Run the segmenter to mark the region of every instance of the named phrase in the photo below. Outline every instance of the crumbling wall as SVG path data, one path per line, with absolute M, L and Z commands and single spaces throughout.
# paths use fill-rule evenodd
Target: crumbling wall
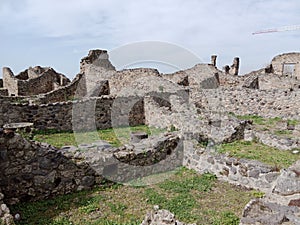
M 5 201 L 12 204 L 22 201 L 35 200 L 48 198 L 54 196 L 90 188 L 97 184 L 101 184 L 104 177 L 113 181 L 125 182 L 155 173 L 170 171 L 181 165 L 183 154 L 182 146 L 178 134 L 165 134 L 158 136 L 154 136 L 141 141 L 141 143 L 132 143 L 131 147 L 127 149 L 126 147 L 114 148 L 104 141 L 99 141 L 91 144 L 81 145 L 77 147 L 73 146 L 67 146 L 61 149 L 57 149 L 49 145 L 26 140 L 19 135 L 12 132 L 4 132 L 1 129 L 0 136 L 1 153 L 0 164 L 2 171 L 0 175 L 0 186 L 5 196 Z
M 124 88 L 125 90 L 126 88 L 130 90 L 133 88 L 133 83 L 137 83 L 141 80 L 146 79 L 149 77 L 162 77 L 156 69 L 135 68 L 137 69 L 126 69 L 116 72 L 109 80 L 109 82 L 111 94 L 116 94 L 120 93 L 120 91 L 124 92 Z
M 88 96 L 87 93 L 84 76 L 83 74 L 78 74 L 71 83 L 63 87 L 61 87 L 48 93 L 39 95 L 37 99 L 34 101 L 37 103 L 44 104 L 58 102 L 62 102 L 79 99 L 86 96 L 86 97 L 97 97 L 103 95 L 108 95 L 109 91 L 108 82 L 103 81 L 97 84 L 98 88 L 94 92 L 96 93 L 92 93 Z
M 69 81 L 60 74 L 57 73 L 57 72 L 50 68 L 44 72 L 39 76 L 28 80 L 22 80 L 18 81 L 18 95 L 23 96 L 31 96 L 49 92 L 57 88 L 57 87 L 66 85 Z
M 294 77 L 277 76 L 273 74 L 263 74 L 259 76 L 258 75 L 259 89 L 264 90 L 278 89 L 289 90 L 299 90 L 300 88 L 300 80 L 299 80 Z
M 200 147 L 196 147 L 196 143 L 192 141 L 185 141 L 184 154 L 184 158 L 183 165 L 188 168 L 193 169 L 200 173 L 210 172 L 216 175 L 217 177 L 237 185 L 241 185 L 245 187 L 257 189 L 264 191 L 270 191 L 275 183 L 277 178 L 279 177 L 280 173 L 277 169 L 254 160 L 240 159 L 229 157 L 224 154 L 220 154 L 213 150 L 205 149 Z
M 13 204 L 19 201 L 24 201 L 42 199 L 61 194 L 65 194 L 79 190 L 90 188 L 96 184 L 100 184 L 103 179 L 101 175 L 96 173 L 88 164 L 83 161 L 77 164 L 74 155 L 68 158 L 68 154 L 51 146 L 28 141 L 22 138 L 20 135 L 12 133 L 6 133 L 1 131 L 0 135 L 1 155 L 1 159 L 0 163 L 2 170 L 0 177 L 0 187 L 2 190 L 8 203 Z
M 300 91 L 274 90 L 241 89 L 237 89 L 231 88 L 227 89 L 223 88 L 216 91 L 214 90 L 199 90 L 199 92 L 192 95 L 192 100 L 200 111 L 211 111 L 212 109 L 216 109 L 220 112 L 225 113 L 232 112 L 238 115 L 259 115 L 265 117 L 280 117 L 292 119 L 300 119 L 300 110 L 298 106 L 300 99 Z
M 189 69 L 183 70 L 170 74 L 165 74 L 161 76 L 164 78 L 180 85 L 187 86 L 187 85 L 193 89 L 214 89 L 218 87 L 219 87 L 220 83 L 219 78 L 219 74 L 223 72 L 220 71 L 214 66 L 210 64 L 198 64 L 193 67 Z
M 109 56 L 107 52 L 107 50 L 103 50 L 98 49 L 94 50 L 90 50 L 87 56 L 81 59 L 80 66 L 80 73 L 92 73 L 94 68 L 100 67 L 109 70 L 115 70 L 115 68 L 111 63 L 109 60 Z M 97 72 L 97 70 L 96 70 L 93 72 Z
M 87 97 L 93 95 L 93 93 L 97 92 L 102 81 L 105 81 L 110 79 L 116 72 L 115 68 L 111 63 L 109 60 L 109 57 L 106 50 L 102 50 L 96 49 L 98 50 L 90 50 L 88 56 L 87 56 L 82 59 L 81 58 L 80 67 L 80 73 L 83 74 L 83 75 L 80 82 L 85 89 L 86 89 L 86 93 L 82 92 L 83 93 L 77 93 L 77 96 L 83 97 L 85 96 Z
M 3 70 L 3 87 L 8 90 L 9 95 L 13 96 L 17 96 L 18 94 L 18 79 L 15 78 L 13 73 L 10 68 L 6 67 L 4 67 Z
M 132 96 L 116 98 L 109 96 L 104 96 L 97 98 L 89 98 L 89 99 L 38 105 L 39 104 L 35 104 L 12 102 L 8 98 L 0 97 L 1 108 L 0 109 L 0 127 L 7 123 L 18 122 L 30 122 L 34 123 L 34 127 L 41 130 L 52 129 L 70 131 L 74 129 L 80 130 L 103 129 L 111 128 L 113 120 L 115 124 L 126 125 L 139 125 L 144 124 L 144 104 L 142 98 L 136 98 Z M 127 124 L 122 123 L 117 121 L 127 121 Z M 129 104 L 133 104 L 132 106 L 128 108 Z M 112 109 L 114 113 L 112 116 Z M 128 110 L 125 110 L 126 106 Z
M 51 68 L 44 68 L 38 67 L 30 68 L 20 73 L 19 75 L 15 76 L 9 68 L 3 67 L 3 87 L 8 90 L 9 95 L 22 96 L 29 96 L 36 95 L 49 92 L 61 86 L 64 86 L 69 83 L 69 79 L 63 75 L 58 73 Z M 37 73 L 42 72 L 41 75 Z
M 293 77 L 298 77 L 296 78 L 300 79 L 300 53 L 292 52 L 294 53 L 286 53 L 276 56 L 272 59 L 271 64 L 273 68 L 274 73 L 280 75 L 286 75 L 284 69 L 284 64 L 293 64 L 294 66 L 294 71 L 289 71 L 292 72 L 293 72 Z
M 234 75 L 238 75 L 239 71 L 239 67 L 240 61 L 238 57 L 235 57 L 233 61 L 233 63 L 230 67 L 229 74 Z

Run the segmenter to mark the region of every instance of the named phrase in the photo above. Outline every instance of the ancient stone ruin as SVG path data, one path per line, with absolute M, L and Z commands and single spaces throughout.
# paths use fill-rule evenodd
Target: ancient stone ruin
M 109 56 L 106 50 L 92 50 L 80 61 L 80 71 L 71 82 L 63 75 L 51 68 L 37 67 L 29 68 L 15 77 L 9 68 L 3 68 L 3 78 L 0 82 L 0 164 L 2 172 L 0 176 L 0 216 L 5 224 L 13 224 L 13 218 L 7 206 L 18 202 L 44 199 L 81 190 L 89 189 L 107 179 L 119 182 L 127 182 L 133 179 L 161 172 L 169 171 L 183 165 L 200 173 L 210 172 L 215 174 L 218 178 L 240 186 L 257 189 L 266 193 L 266 198 L 253 200 L 247 205 L 241 218 L 241 224 L 293 224 L 299 224 L 300 174 L 300 160 L 288 168 L 280 170 L 255 160 L 234 158 L 216 151 L 217 144 L 228 143 L 239 140 L 257 141 L 276 148 L 280 151 L 290 151 L 300 149 L 299 124 L 289 124 L 289 121 L 300 121 L 300 94 L 299 71 L 300 53 L 290 53 L 276 56 L 268 67 L 239 76 L 239 58 L 234 58 L 233 65 L 220 70 L 216 66 L 217 55 L 212 56 L 209 64 L 198 64 L 191 68 L 170 74 L 161 74 L 157 69 L 143 68 L 116 70 L 109 60 Z M 23 122 L 31 123 L 34 129 L 78 132 L 138 125 L 143 125 L 175 131 L 149 137 L 142 134 L 135 134 L 131 143 L 117 148 L 104 141 L 100 140 L 92 144 L 81 143 L 77 146 L 66 146 L 59 149 L 44 143 L 27 140 L 6 125 Z M 262 129 L 256 129 L 251 121 L 237 116 L 254 115 L 266 118 L 281 118 L 281 131 L 290 131 L 291 137 L 287 138 L 269 133 Z M 176 220 L 173 214 L 162 209 L 148 214 L 142 224 L 183 224 Z
M 4 67 L 3 70 L 3 89 L 6 89 L 9 96 L 31 96 L 49 92 L 58 88 L 66 85 L 70 82 L 69 79 L 62 74 L 57 73 L 54 69 L 50 68 L 43 68 L 39 66 L 35 66 L 37 67 L 27 69 L 19 74 L 15 76 L 14 75 L 10 68 Z

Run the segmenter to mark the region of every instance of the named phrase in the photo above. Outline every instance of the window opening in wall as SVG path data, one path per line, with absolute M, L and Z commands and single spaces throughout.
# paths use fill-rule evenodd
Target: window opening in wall
M 283 75 L 289 76 L 292 77 L 295 75 L 295 63 L 286 63 L 284 64 L 283 65 Z

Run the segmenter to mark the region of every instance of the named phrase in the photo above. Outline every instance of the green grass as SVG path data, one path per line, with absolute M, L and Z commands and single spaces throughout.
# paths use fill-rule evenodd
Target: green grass
M 244 116 L 238 115 L 233 115 L 236 117 L 239 119 L 244 120 L 249 120 L 253 121 L 254 124 L 259 125 L 273 125 L 277 123 L 278 122 L 283 121 L 283 119 L 278 117 L 271 118 L 267 118 L 256 115 L 242 115 Z M 234 114 L 230 114 L 232 115 Z
M 287 120 L 285 120 L 282 118 L 277 117 L 271 118 L 267 118 L 255 115 L 242 115 L 244 116 L 236 115 L 230 112 L 230 115 L 242 120 L 250 120 L 252 121 L 255 128 L 255 129 L 263 131 L 270 131 L 268 132 L 278 136 L 289 137 L 289 138 L 293 137 L 292 133 L 294 133 L 290 130 L 281 130 L 283 129 L 279 127 L 282 125 L 276 126 L 279 123 L 285 122 L 287 126 L 294 126 L 300 123 L 300 121 L 291 119 Z
M 295 162 L 300 159 L 300 154 L 293 154 L 292 151 L 282 151 L 272 147 L 259 143 L 247 141 L 237 141 L 231 143 L 223 144 L 219 146 L 218 151 L 221 153 L 228 153 L 230 156 L 238 158 L 244 158 L 248 159 L 257 160 L 272 166 L 276 168 L 287 168 Z
M 299 124 L 299 121 L 298 120 L 294 120 L 290 119 L 287 121 L 288 125 L 293 125 L 294 126 Z
M 99 187 L 89 191 L 84 191 L 57 197 L 53 199 L 28 203 L 20 203 L 11 207 L 12 214 L 20 213 L 22 219 L 16 224 L 37 225 L 63 225 L 68 224 L 79 225 L 83 224 L 92 225 L 131 225 L 140 224 L 147 212 L 153 209 L 153 205 L 158 205 L 163 209 L 167 209 L 176 215 L 176 218 L 184 222 L 194 223 L 206 225 L 211 224 L 220 224 L 225 225 L 238 224 L 240 216 L 244 207 L 250 199 L 256 196 L 257 192 L 239 188 L 223 182 L 217 181 L 215 176 L 211 174 L 200 175 L 191 170 L 184 168 L 180 168 L 166 180 L 158 184 L 154 184 L 150 186 L 136 187 L 124 185 L 115 185 L 111 187 Z
M 278 136 L 282 136 L 283 134 L 283 136 L 292 135 L 292 131 L 290 130 L 275 130 L 273 133 Z
M 83 143 L 90 143 L 94 142 L 98 140 L 103 140 L 107 141 L 114 146 L 120 146 L 124 143 L 128 142 L 130 138 L 130 132 L 142 131 L 147 133 L 149 135 L 154 135 L 166 131 L 162 129 L 154 128 L 143 125 L 139 126 L 131 127 L 125 127 L 112 129 L 108 129 L 89 132 L 79 132 L 75 134 L 72 132 L 60 132 L 55 130 L 41 131 L 35 132 L 33 140 L 41 142 L 45 142 L 59 148 L 63 146 L 71 145 L 75 145 Z

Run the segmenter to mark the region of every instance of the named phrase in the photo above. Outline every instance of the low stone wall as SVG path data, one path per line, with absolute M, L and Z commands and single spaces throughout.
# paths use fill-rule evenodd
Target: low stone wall
M 34 199 L 44 199 L 55 195 L 69 193 L 78 190 L 92 187 L 94 184 L 101 183 L 102 177 L 90 168 L 86 162 L 76 163 L 76 157 L 73 158 L 64 156 L 64 152 L 53 147 L 39 143 L 30 142 L 22 138 L 20 135 L 12 133 L 2 133 L 0 134 L 1 156 L 1 167 L 3 170 L 0 177 L 1 180 L 0 185 L 3 192 L 8 203 L 12 204 L 21 201 L 26 201 Z
M 278 149 L 281 150 L 288 150 L 299 149 L 300 147 L 299 139 L 295 138 L 280 137 L 276 135 L 272 134 L 271 134 L 268 132 L 258 131 L 250 130 L 247 135 L 251 141 L 254 139 L 255 139 L 264 144 Z
M 92 187 L 96 184 L 101 184 L 104 178 L 117 182 L 128 182 L 132 180 L 156 173 L 169 171 L 174 169 L 182 164 L 183 151 L 179 136 L 175 133 L 163 134 L 160 136 L 154 136 L 137 143 L 118 148 L 111 147 L 108 143 L 101 141 L 91 144 L 82 144 L 77 147 L 71 146 L 57 149 L 49 145 L 25 140 L 19 135 L 12 132 L 3 132 L 3 129 L 0 133 L 0 165 L 2 169 L 0 176 L 0 188 L 5 196 L 5 202 L 12 204 L 23 201 L 43 199 L 62 194 L 73 192 L 77 190 L 88 189 Z
M 211 150 L 198 147 L 196 147 L 196 144 L 191 141 L 185 141 L 184 154 L 184 160 L 183 165 L 188 168 L 193 169 L 200 173 L 209 172 L 214 174 L 221 179 L 237 185 L 241 185 L 245 187 L 257 189 L 266 192 L 270 192 L 280 174 L 280 173 L 277 169 L 254 160 L 238 159 L 226 156 L 225 154 L 220 154 L 216 152 L 212 149 Z

